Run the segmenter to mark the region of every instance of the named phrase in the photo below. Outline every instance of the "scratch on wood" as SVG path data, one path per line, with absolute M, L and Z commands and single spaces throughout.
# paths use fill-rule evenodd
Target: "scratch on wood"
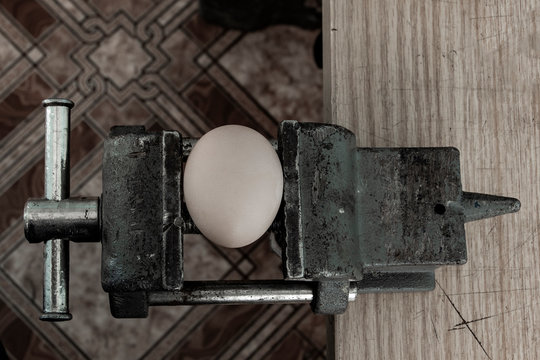
M 434 333 L 438 343 L 440 343 L 437 331 L 433 320 L 431 316 L 430 318 L 430 322 L 431 321 Z
M 508 289 L 500 290 L 482 291 L 470 292 L 458 293 L 454 293 L 448 295 L 450 296 L 464 296 L 482 294 L 487 294 L 502 293 L 520 291 L 534 291 L 539 289 L 536 287 L 534 288 L 528 288 Z
M 508 266 L 510 262 L 515 256 L 515 252 L 522 249 L 524 246 L 532 240 L 533 245 L 536 237 L 536 232 L 538 231 L 534 230 L 528 238 L 520 242 L 507 253 L 505 253 L 509 255 L 508 260 L 504 263 L 503 267 L 504 267 Z M 501 256 L 505 255 L 504 252 Z
M 479 20 L 484 19 L 501 18 L 511 17 L 514 15 L 512 14 L 510 15 L 496 15 L 492 16 L 474 17 L 470 18 L 470 20 Z
M 493 231 L 497 225 L 497 223 L 495 223 L 491 228 L 488 233 L 487 235 L 489 236 Z
M 467 321 L 463 321 L 453 326 L 454 327 L 448 330 L 457 330 L 458 328 L 462 329 L 464 324 L 465 325 L 472 323 L 481 321 L 498 316 L 499 314 L 495 314 L 497 315 L 492 315 L 472 320 Z
M 488 316 L 468 321 L 463 321 L 453 326 L 452 328 L 448 329 L 448 331 L 452 331 L 465 329 L 467 325 L 474 322 L 478 322 L 484 320 L 496 317 L 502 315 L 525 309 L 531 307 L 531 306 L 532 305 L 528 304 L 517 308 L 501 312 L 497 314 Z
M 504 32 L 501 32 L 491 35 L 479 38 L 478 40 L 481 41 L 489 39 L 496 37 L 498 37 L 509 33 L 511 32 L 506 31 L 502 31 Z
M 467 328 L 464 326 L 460 326 L 462 327 L 454 327 L 447 330 L 449 331 L 453 331 L 465 329 Z
M 492 360 L 491 356 L 489 355 L 479 339 L 475 333 L 471 328 L 465 319 L 450 298 L 446 292 L 442 287 L 438 281 L 436 281 L 437 286 L 439 287 L 456 312 L 463 322 L 466 327 L 479 345 L 488 359 Z

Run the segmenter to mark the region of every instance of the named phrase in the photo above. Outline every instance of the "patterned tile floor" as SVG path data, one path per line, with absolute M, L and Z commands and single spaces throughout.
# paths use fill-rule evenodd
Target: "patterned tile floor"
M 323 359 L 325 349 L 324 317 L 312 315 L 307 306 L 214 306 L 153 308 L 147 320 L 115 320 L 109 314 L 107 296 L 100 290 L 100 247 L 95 244 L 78 244 L 71 247 L 71 308 L 75 320 L 65 323 L 51 324 L 38 321 L 41 303 L 41 246 L 28 246 L 23 237 L 21 214 L 27 197 L 42 197 L 43 191 L 44 114 L 39 102 L 46 97 L 68 97 L 76 102 L 72 123 L 72 195 L 100 195 L 102 142 L 112 124 L 143 124 L 149 127 L 175 129 L 187 136 L 198 136 L 217 126 L 225 124 L 245 124 L 270 137 L 275 137 L 279 120 L 322 121 L 322 73 L 313 65 L 312 46 L 317 33 L 286 26 L 277 26 L 253 33 L 230 31 L 204 22 L 198 15 L 196 0 L 158 0 L 0 0 L 0 340 L 10 357 L 16 359 L 44 358 L 93 359 Z M 215 247 L 201 237 L 186 237 L 186 279 L 258 279 L 280 277 L 279 259 L 270 252 L 268 242 L 263 239 L 248 248 L 232 250 Z

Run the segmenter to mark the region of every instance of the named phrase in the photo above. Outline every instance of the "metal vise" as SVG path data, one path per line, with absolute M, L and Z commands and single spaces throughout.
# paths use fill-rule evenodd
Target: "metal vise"
M 521 205 L 517 199 L 461 191 L 459 151 L 454 148 L 357 148 L 354 134 L 341 126 L 283 121 L 280 125 L 277 143 L 273 143 L 281 160 L 284 174 L 284 190 L 281 208 L 271 228 L 275 235 L 274 249 L 282 256 L 283 280 L 251 281 L 183 281 L 183 234 L 198 232 L 182 201 L 182 162 L 186 160 L 197 139 L 184 139 L 175 130 L 149 133 L 142 126 L 113 127 L 104 146 L 103 169 L 103 193 L 101 198 L 69 198 L 69 118 L 72 101 L 60 99 L 48 99 L 43 102 L 46 110 L 45 199 L 29 199 L 24 210 L 25 234 L 30 243 L 45 242 L 43 320 L 56 321 L 72 319 L 68 309 L 69 241 L 102 242 L 102 287 L 109 295 L 112 316 L 120 318 L 147 317 L 149 305 L 272 303 L 290 303 L 309 302 L 316 313 L 337 314 L 345 311 L 348 303 L 360 293 L 390 291 L 425 291 L 434 289 L 434 269 L 441 265 L 464 264 L 467 259 L 464 223 L 485 218 L 518 211 Z

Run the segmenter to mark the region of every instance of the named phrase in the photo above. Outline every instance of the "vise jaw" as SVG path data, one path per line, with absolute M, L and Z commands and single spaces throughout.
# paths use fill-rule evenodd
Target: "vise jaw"
M 314 306 L 315 312 L 332 313 L 345 311 L 351 286 L 356 286 L 355 292 L 400 291 L 432 290 L 435 285 L 434 269 L 442 265 L 464 264 L 467 260 L 464 223 L 519 210 L 520 205 L 517 199 L 463 192 L 460 177 L 459 150 L 451 148 L 357 148 L 354 133 L 339 126 L 283 121 L 280 126 L 278 143 L 285 179 L 282 209 L 277 218 L 277 239 L 282 250 L 283 270 L 285 279 L 312 280 L 318 283 Z
M 49 99 L 44 102 L 46 109 L 46 189 L 55 183 L 55 191 L 45 193 L 46 199 L 30 199 L 25 206 L 25 235 L 30 242 L 45 242 L 44 307 L 42 319 L 52 321 L 69 320 L 68 297 L 69 241 L 93 241 L 102 243 L 102 287 L 109 295 L 112 316 L 121 318 L 146 317 L 150 305 L 273 303 L 310 302 L 314 312 L 324 314 L 342 313 L 358 293 L 389 291 L 426 291 L 434 288 L 434 269 L 440 265 L 464 264 L 467 260 L 464 223 L 520 210 L 518 199 L 463 192 L 460 179 L 459 152 L 454 148 L 357 148 L 354 134 L 340 126 L 284 121 L 280 124 L 276 150 L 281 160 L 284 176 L 284 191 L 280 210 L 270 230 L 275 234 L 273 248 L 282 258 L 283 280 L 247 281 L 184 281 L 183 260 L 183 234 L 198 232 L 182 200 L 182 162 L 186 161 L 196 139 L 186 139 L 174 131 L 148 132 L 140 126 L 113 127 L 104 146 L 103 169 L 103 193 L 101 198 L 69 199 L 69 152 L 69 109 L 73 103 L 60 99 Z

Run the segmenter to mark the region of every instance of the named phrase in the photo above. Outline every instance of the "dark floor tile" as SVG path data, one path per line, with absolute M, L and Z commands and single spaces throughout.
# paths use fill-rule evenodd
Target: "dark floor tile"
M 321 315 L 311 314 L 305 317 L 297 326 L 298 331 L 306 338 L 310 340 L 318 349 L 322 351 L 326 343 L 327 335 L 326 328 L 327 316 Z
M 189 335 L 185 341 L 171 358 L 176 360 L 199 359 L 214 359 L 218 357 L 220 353 L 226 349 L 228 344 L 236 338 L 242 335 L 248 324 L 256 319 L 266 307 L 263 305 L 245 305 L 241 306 L 221 306 L 216 309 L 205 322 Z
M 14 313 L 0 300 L 0 341 L 10 359 L 55 359 L 59 358 L 55 351 L 37 335 Z
M 277 347 L 272 350 L 268 355 L 264 357 L 264 360 L 299 360 L 312 359 L 319 355 L 319 351 L 295 331 L 290 331 L 287 336 L 278 343 Z
M 184 26 L 184 27 L 197 41 L 200 45 L 206 45 L 213 40 L 218 36 L 225 31 L 222 27 L 208 23 L 198 14 L 200 13 L 195 13 Z
M 56 81 L 58 85 L 62 85 L 69 79 L 73 78 L 76 74 L 80 72 L 80 68 L 74 63 L 69 55 L 76 49 L 80 42 L 76 38 L 66 27 L 62 25 L 55 29 L 54 32 L 41 43 L 41 47 L 45 50 L 45 58 L 40 65 L 47 73 L 50 76 Z
M 21 54 L 9 40 L 0 32 L 0 63 L 2 67 L 0 70 L 0 73 L 6 70 Z
M 112 17 L 120 11 L 127 13 L 133 20 L 137 19 L 152 7 L 158 4 L 160 0 L 146 0 L 124 1 L 96 0 L 89 0 L 101 14 L 108 18 Z
M 8 189 L 4 194 L 0 195 L 0 234 L 15 222 L 14 221 L 22 216 L 24 205 L 28 198 L 33 197 L 42 197 L 44 189 L 43 181 L 44 177 L 44 163 L 42 159 L 31 168 Z
M 49 96 L 53 91 L 50 85 L 42 79 L 40 75 L 36 72 L 32 72 L 19 86 L 0 103 L 0 128 L 0 140 L 7 135 L 34 110 L 41 105 L 41 101 Z
M 280 25 L 261 31 L 248 33 L 224 55 L 218 61 L 227 71 L 252 97 L 278 121 L 287 120 L 293 120 L 315 122 L 323 122 L 323 75 L 322 70 L 318 69 L 313 58 L 313 44 L 318 34 L 318 31 L 309 31 L 289 26 Z
M 16 42 L 35 37 L 24 49 L 33 49 L 23 58 L 7 38 L 0 39 L 0 59 L 19 65 L 31 59 L 35 68 L 29 73 L 10 71 L 0 72 L 0 79 L 7 85 L 0 93 L 0 139 L 14 135 L 22 137 L 20 124 L 29 120 L 43 99 L 66 89 L 65 94 L 78 99 L 84 114 L 75 108 L 71 144 L 72 183 L 81 184 L 83 194 L 100 194 L 101 188 L 99 169 L 101 158 L 96 149 L 112 125 L 147 125 L 154 131 L 171 122 L 163 111 L 169 111 L 183 129 L 182 121 L 196 130 L 230 124 L 246 125 L 272 138 L 277 132 L 276 119 L 297 114 L 314 121 L 323 106 L 314 93 L 320 93 L 316 72 L 311 69 L 311 33 L 278 27 L 251 34 L 229 31 L 205 22 L 196 11 L 197 0 L 170 1 L 171 8 L 153 12 L 158 0 L 113 0 L 53 1 L 57 6 L 76 6 L 65 23 L 93 20 L 92 28 L 58 25 L 43 0 L 0 1 L 1 6 L 14 16 L 7 16 L 12 38 L 23 25 L 32 36 L 24 32 Z M 142 320 L 110 320 L 107 298 L 100 285 L 100 248 L 90 244 L 77 244 L 72 247 L 72 307 L 75 321 L 62 325 L 67 341 L 73 341 L 90 358 L 136 359 L 144 353 L 168 354 L 176 359 L 216 359 L 228 348 L 227 359 L 237 359 L 266 355 L 270 358 L 317 358 L 325 347 L 324 324 L 306 310 L 300 313 L 290 306 L 240 306 L 202 307 L 201 315 L 180 319 L 186 308 L 153 308 L 149 318 Z M 201 238 L 185 239 L 185 279 L 261 279 L 282 278 L 280 258 L 273 253 L 266 235 L 255 243 L 242 249 L 220 249 Z M 43 126 L 18 147 L 10 142 L 1 142 L 11 147 L 3 153 L 21 159 L 20 176 L 0 198 L 0 241 L 6 240 L 6 229 L 16 221 L 22 232 L 21 216 L 26 198 L 43 196 L 43 159 L 36 163 L 35 152 L 28 151 L 42 145 Z M 0 341 L 15 359 L 54 358 L 54 351 L 63 352 L 61 347 L 45 342 L 11 312 L 4 316 L 4 307 L 0 303 Z M 10 290 L 31 293 L 39 303 L 41 284 L 41 248 L 24 245 L 15 249 L 4 263 L 4 269 L 19 287 Z M 93 76 L 112 79 L 90 96 L 85 92 Z M 77 48 L 95 61 L 98 53 L 104 56 L 95 63 L 70 56 Z M 132 62 L 123 57 L 120 45 L 140 53 Z M 132 32 L 127 17 L 145 26 Z M 109 40 L 99 38 L 99 31 L 110 31 Z M 178 21 L 160 21 L 168 12 Z M 163 340 L 176 331 L 177 338 L 170 342 Z M 272 307 L 277 313 L 265 312 Z M 89 78 L 77 75 L 83 71 Z
M 117 105 L 106 97 L 98 103 L 89 112 L 90 117 L 108 134 L 111 127 L 118 125 L 144 125 L 151 117 L 151 115 L 141 102 L 134 97 L 121 106 Z
M 208 120 L 209 124 L 212 128 L 224 125 L 234 124 L 247 126 L 256 130 L 269 137 L 272 134 L 267 134 L 263 127 L 248 117 L 233 100 L 208 77 L 204 75 L 183 94 L 188 100 L 192 106 L 199 110 L 204 116 Z
M 250 250 L 248 255 L 251 262 L 255 266 L 250 273 L 250 279 L 258 280 L 271 279 L 282 279 L 283 277 L 281 262 L 281 258 L 272 251 L 268 237 L 260 239 Z
M 232 262 L 235 263 L 239 261 L 242 258 L 243 254 L 239 249 L 233 248 L 228 248 L 220 247 L 220 250 L 222 254 Z
M 161 71 L 161 75 L 170 83 L 172 87 L 178 91 L 187 85 L 186 84 L 198 74 L 199 70 L 193 61 L 200 49 L 182 30 L 178 29 L 170 35 L 160 46 L 169 56 L 170 60 L 169 64 Z
M 184 237 L 184 274 L 185 280 L 217 280 L 221 279 L 232 269 L 232 265 L 219 251 L 219 249 L 214 246 L 206 239 L 202 235 L 189 234 Z
M 50 15 L 48 11 L 43 8 L 36 0 L 0 0 L 0 5 L 4 6 L 7 11 L 35 38 L 37 38 L 49 27 L 55 23 L 54 17 Z
M 70 149 L 70 162 L 72 168 L 97 145 L 102 141 L 99 135 L 94 132 L 85 122 L 80 122 L 75 128 L 71 130 Z
M 165 129 L 157 122 L 156 122 L 151 125 L 147 127 L 147 131 L 150 132 L 160 132 L 164 130 L 168 130 L 170 129 Z

